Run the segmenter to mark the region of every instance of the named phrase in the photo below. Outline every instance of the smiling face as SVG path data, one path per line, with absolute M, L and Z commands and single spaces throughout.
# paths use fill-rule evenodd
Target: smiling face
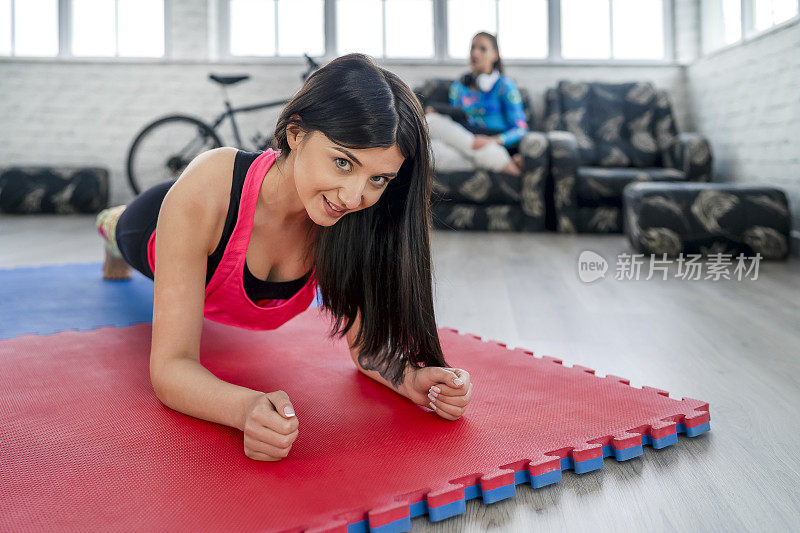
M 491 73 L 494 62 L 498 60 L 499 56 L 491 41 L 488 37 L 481 35 L 473 37 L 470 54 L 470 63 L 473 73 Z
M 309 133 L 287 134 L 287 140 L 294 155 L 294 176 L 298 195 L 311 219 L 318 225 L 330 226 L 343 216 L 372 206 L 379 200 L 391 180 L 395 179 L 404 159 L 397 145 L 387 148 L 350 149 L 337 144 L 319 131 Z

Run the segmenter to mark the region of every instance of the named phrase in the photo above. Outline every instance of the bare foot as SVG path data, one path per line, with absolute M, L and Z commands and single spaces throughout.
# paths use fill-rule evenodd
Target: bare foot
M 514 160 L 511 160 L 502 170 L 501 172 L 510 174 L 515 175 L 521 175 L 521 170 Z
M 523 162 L 522 158 L 522 155 L 518 153 L 512 156 L 512 160 L 514 160 L 521 169 L 522 167 Z
M 118 258 L 106 251 L 105 252 L 105 258 L 103 266 L 103 279 L 112 280 L 122 280 L 131 278 L 131 268 L 123 258 Z

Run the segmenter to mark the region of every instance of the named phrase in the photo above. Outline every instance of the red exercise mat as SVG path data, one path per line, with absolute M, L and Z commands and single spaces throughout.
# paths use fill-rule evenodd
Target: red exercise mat
M 149 381 L 150 323 L 0 340 L 0 530 L 158 531 L 171 530 L 301 531 L 312 528 L 348 530 L 400 530 L 411 516 L 464 501 L 465 492 L 513 489 L 514 475 L 530 478 L 559 470 L 564 461 L 602 460 L 603 446 L 622 450 L 640 443 L 648 435 L 658 438 L 675 433 L 676 423 L 694 427 L 708 421 L 708 404 L 693 399 L 674 400 L 656 389 L 631 387 L 615 376 L 600 378 L 584 367 L 564 367 L 556 360 L 440 328 L 441 342 L 450 365 L 469 370 L 474 387 L 470 404 L 459 421 L 447 421 L 357 371 L 344 340 L 333 342 L 327 336 L 329 321 L 320 308 L 311 308 L 275 331 L 256 332 L 204 321 L 201 362 L 220 379 L 261 391 L 286 390 L 300 420 L 299 434 L 288 457 L 278 462 L 259 462 L 244 456 L 241 431 L 184 415 L 159 403 Z

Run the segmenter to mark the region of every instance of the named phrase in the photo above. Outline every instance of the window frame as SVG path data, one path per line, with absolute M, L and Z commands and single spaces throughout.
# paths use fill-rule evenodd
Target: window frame
M 676 66 L 673 29 L 674 9 L 674 0 L 662 0 L 664 45 L 664 59 L 570 59 L 561 57 L 560 0 L 545 0 L 548 5 L 548 56 L 544 58 L 503 58 L 504 65 L 549 66 L 553 65 L 588 66 L 616 65 L 621 66 Z M 433 0 L 433 13 L 434 57 L 428 58 L 376 57 L 382 64 L 393 65 L 422 65 L 463 66 L 465 59 L 449 57 L 447 47 L 447 0 Z M 295 64 L 305 62 L 301 56 L 236 56 L 229 54 L 229 37 L 228 0 L 216 0 L 218 7 L 218 34 L 217 48 L 219 52 L 218 60 L 222 63 L 284 63 Z M 336 50 L 336 0 L 323 0 L 325 28 L 325 55 L 321 58 L 314 58 L 324 63 L 337 57 Z M 612 9 L 613 0 L 609 1 L 609 9 Z
M 173 0 L 164 0 L 164 56 L 155 58 L 124 56 L 108 56 L 96 57 L 72 55 L 70 50 L 71 0 L 58 0 L 59 55 L 46 57 L 30 56 L 0 56 L 0 61 L 110 63 L 231 64 L 271 64 L 306 65 L 303 56 L 234 56 L 229 53 L 228 0 L 208 0 L 208 15 L 207 28 L 210 33 L 206 58 L 174 58 L 171 34 Z M 663 0 L 664 47 L 665 55 L 663 59 L 570 59 L 561 57 L 560 0 L 545 0 L 548 4 L 548 56 L 544 58 L 504 58 L 504 65 L 535 66 L 679 66 L 675 53 L 674 26 L 675 0 Z M 465 59 L 449 57 L 447 49 L 447 0 L 433 0 L 434 58 L 391 58 L 381 57 L 376 59 L 385 65 L 464 66 Z M 335 0 L 323 0 L 325 37 L 324 42 L 325 54 L 321 57 L 315 57 L 316 61 L 323 64 L 337 57 L 335 48 L 336 42 Z M 773 31 L 775 27 L 764 31 Z
M 171 24 L 172 0 L 163 0 L 164 12 L 164 55 L 160 57 L 120 56 L 77 56 L 72 53 L 72 0 L 57 0 L 58 52 L 55 56 L 20 56 L 14 54 L 15 35 L 14 20 L 14 7 L 16 2 L 25 0 L 11 0 L 11 56 L 0 55 L 0 61 L 16 62 L 70 62 L 105 63 L 109 62 L 118 63 L 157 63 L 172 62 L 170 30 Z M 115 46 L 118 50 L 118 31 L 117 0 L 115 0 L 115 38 L 117 42 Z
M 579 63 L 584 64 L 616 64 L 627 65 L 634 64 L 655 65 L 675 64 L 674 13 L 674 0 L 662 0 L 662 24 L 664 55 L 663 59 L 626 59 L 614 58 L 614 40 L 613 5 L 615 0 L 609 0 L 609 49 L 612 57 L 607 59 L 600 59 L 562 58 L 561 53 L 561 31 L 560 0 L 549 0 L 549 9 L 558 9 L 558 14 L 554 21 L 551 15 L 550 26 L 551 35 L 556 30 L 558 34 L 554 41 L 551 37 L 550 48 L 551 58 L 555 61 L 565 64 Z M 557 44 L 557 56 L 554 57 L 553 50 L 555 44 Z
M 699 26 L 701 34 L 700 44 L 697 57 L 698 59 L 715 55 L 737 47 L 761 38 L 771 33 L 800 22 L 800 0 L 796 0 L 798 13 L 793 17 L 762 30 L 755 30 L 754 4 L 755 0 L 740 0 L 740 39 L 708 50 L 703 37 L 708 33 L 710 26 L 709 22 L 703 15 L 702 3 L 699 7 Z

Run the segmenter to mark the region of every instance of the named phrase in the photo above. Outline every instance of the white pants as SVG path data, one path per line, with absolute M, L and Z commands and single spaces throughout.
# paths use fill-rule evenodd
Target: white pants
M 476 150 L 472 149 L 474 134 L 447 115 L 439 113 L 425 113 L 431 141 L 431 149 L 434 161 L 434 166 L 437 170 L 452 171 L 468 171 L 479 168 L 500 172 L 512 158 L 505 147 L 493 142 L 487 144 Z

